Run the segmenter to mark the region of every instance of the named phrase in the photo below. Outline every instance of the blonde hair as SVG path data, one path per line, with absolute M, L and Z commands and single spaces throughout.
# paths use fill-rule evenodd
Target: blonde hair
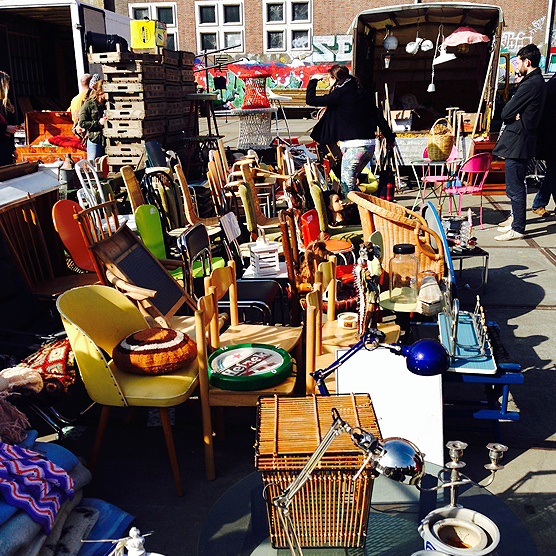
M 5 112 L 14 113 L 14 108 L 11 102 L 8 97 L 9 86 L 10 82 L 10 76 L 6 73 L 0 70 L 0 102 Z
M 100 80 L 96 82 L 95 82 L 93 86 L 90 90 L 88 98 L 93 99 L 100 103 L 99 98 L 103 93 L 103 88 L 104 80 Z

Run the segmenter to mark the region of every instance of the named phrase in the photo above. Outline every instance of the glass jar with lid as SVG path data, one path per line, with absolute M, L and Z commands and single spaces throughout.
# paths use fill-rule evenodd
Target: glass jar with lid
M 393 248 L 394 255 L 391 259 L 389 265 L 389 293 L 390 301 L 397 303 L 402 303 L 413 304 L 417 302 L 418 288 L 418 281 L 419 263 L 415 253 L 415 246 L 410 244 L 396 244 Z

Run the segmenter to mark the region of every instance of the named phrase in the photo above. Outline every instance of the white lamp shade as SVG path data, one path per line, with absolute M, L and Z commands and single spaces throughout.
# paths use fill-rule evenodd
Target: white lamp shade
M 439 55 L 434 58 L 432 63 L 434 64 L 432 65 L 437 65 L 443 63 L 456 59 L 456 55 L 452 53 L 448 53 L 445 46 L 443 44 L 440 48 Z
M 398 45 L 398 39 L 392 34 L 390 34 L 384 39 L 383 44 L 384 48 L 389 51 L 397 49 Z

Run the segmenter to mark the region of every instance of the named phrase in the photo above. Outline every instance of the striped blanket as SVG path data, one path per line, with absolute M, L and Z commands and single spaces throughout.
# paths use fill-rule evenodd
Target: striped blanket
M 0 443 L 0 491 L 7 503 L 11 504 L 26 511 L 34 521 L 43 526 L 48 535 L 51 531 L 52 525 L 55 517 L 62 504 L 68 499 L 73 499 L 74 486 L 73 481 L 66 471 L 51 462 L 38 453 L 26 448 Z

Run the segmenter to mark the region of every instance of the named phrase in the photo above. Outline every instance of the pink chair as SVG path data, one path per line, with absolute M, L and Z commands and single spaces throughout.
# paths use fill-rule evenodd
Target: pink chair
M 419 190 L 413 205 L 412 209 L 413 211 L 419 202 L 422 207 L 425 200 L 431 193 L 427 194 L 427 185 L 432 184 L 432 192 L 438 197 L 434 188 L 436 184 L 444 184 L 452 178 L 458 163 L 461 161 L 457 147 L 454 145 L 447 160 L 443 161 L 431 161 L 428 157 L 428 149 L 426 146 L 423 152 L 423 159 L 411 162 L 416 179 L 419 185 Z M 421 177 L 419 177 L 416 168 L 421 167 Z
M 481 229 L 483 229 L 483 224 L 482 189 L 489 171 L 493 156 L 489 153 L 481 153 L 472 156 L 462 163 L 455 177 L 447 182 L 443 187 L 439 199 L 439 206 L 441 209 L 443 201 L 442 199 L 443 195 L 449 195 L 450 203 L 450 214 L 452 214 L 452 195 L 459 195 L 459 200 L 458 215 L 461 216 L 462 208 L 462 198 L 464 194 L 479 193 L 481 197 L 480 212 L 480 219 Z

